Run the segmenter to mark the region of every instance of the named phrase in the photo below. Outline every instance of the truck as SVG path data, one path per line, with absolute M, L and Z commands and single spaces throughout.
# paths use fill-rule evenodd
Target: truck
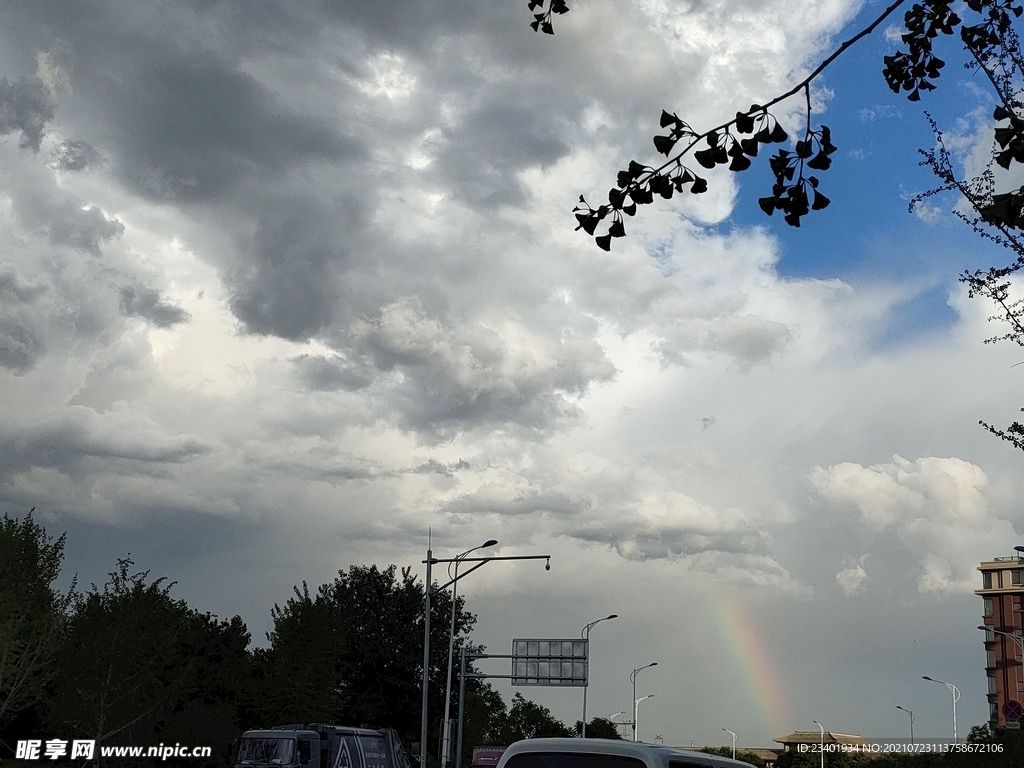
M 235 768 L 413 768 L 395 731 L 389 728 L 349 727 L 318 723 L 301 723 L 277 726 L 264 730 L 249 730 L 242 735 Z

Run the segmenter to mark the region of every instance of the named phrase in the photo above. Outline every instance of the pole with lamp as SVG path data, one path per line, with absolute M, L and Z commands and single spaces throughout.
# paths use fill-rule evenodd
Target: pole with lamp
M 636 700 L 636 678 L 638 673 L 644 669 L 659 665 L 656 661 L 638 668 L 633 669 L 630 675 L 630 679 L 633 687 L 633 696 L 635 702 Z M 634 705 L 633 721 L 632 725 L 633 733 L 633 741 L 637 742 L 636 710 L 636 705 Z
M 723 727 L 722 730 L 732 735 L 732 759 L 735 760 L 736 758 L 736 733 L 728 729 Z
M 991 626 L 979 625 L 978 629 L 983 631 L 1006 636 L 1011 638 L 1017 646 L 1018 652 L 1017 657 L 1019 662 L 1024 660 L 1024 638 L 1020 635 L 1002 630 L 998 630 Z M 1024 671 L 1018 667 L 1018 685 L 1020 690 L 1021 683 L 1024 683 Z
M 446 766 L 449 761 L 451 741 L 450 714 L 450 707 L 452 672 L 454 649 L 455 622 L 457 611 L 457 583 L 459 566 L 467 556 L 476 550 L 496 546 L 498 541 L 491 539 L 481 545 L 470 549 L 456 556 L 448 565 L 448 571 L 452 586 L 451 609 L 451 620 L 445 698 L 445 712 L 442 724 L 442 737 L 441 764 Z M 452 570 L 454 565 L 454 575 Z
M 609 715 L 606 718 L 616 726 L 620 724 L 615 722 L 614 718 L 618 716 L 627 714 L 625 710 L 623 710 Z
M 490 561 L 499 560 L 520 560 L 543 559 L 547 561 L 545 569 L 550 570 L 550 555 L 497 556 L 470 558 L 465 552 L 456 558 L 433 558 L 428 531 L 428 542 L 427 559 L 423 561 L 426 565 L 425 587 L 424 644 L 420 735 L 421 742 L 419 768 L 427 768 L 427 747 L 430 655 L 430 615 L 431 594 L 447 588 Z M 457 559 L 459 563 L 475 562 L 475 565 L 439 587 L 433 589 L 431 577 L 431 566 L 440 563 L 454 563 Z M 492 546 L 498 542 L 491 540 L 479 547 Z M 453 599 L 451 610 L 455 611 L 455 604 Z
M 821 723 L 816 720 L 812 720 L 819 728 L 821 732 L 820 739 L 821 768 L 824 768 L 824 729 Z
M 611 614 L 611 615 L 591 622 L 586 625 L 581 632 L 581 638 L 587 641 L 587 651 L 588 657 L 587 674 L 587 678 L 584 685 L 581 738 L 585 738 L 587 721 L 586 715 L 587 705 L 587 694 L 589 685 L 590 673 L 590 657 L 589 634 L 591 629 L 597 624 L 601 622 L 617 618 L 618 614 Z
M 910 717 L 910 734 L 911 746 L 914 746 L 914 715 L 912 711 L 903 707 L 899 705 L 896 705 L 896 708 L 904 711 L 908 713 Z
M 634 742 L 638 741 L 638 706 L 640 702 L 646 699 L 653 698 L 655 694 L 648 694 L 648 695 L 635 699 L 633 712 L 634 730 Z
M 942 684 L 948 688 L 952 697 L 952 710 L 953 736 L 954 744 L 958 743 L 956 717 L 956 703 L 960 697 L 960 690 L 953 684 L 943 681 L 931 678 L 923 675 L 922 679 Z

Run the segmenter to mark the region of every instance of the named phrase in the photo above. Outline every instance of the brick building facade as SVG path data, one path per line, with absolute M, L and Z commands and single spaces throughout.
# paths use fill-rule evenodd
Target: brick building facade
M 1007 719 L 1004 714 L 1004 705 L 1008 702 L 1024 703 L 1024 638 L 1022 634 L 1022 600 L 1024 596 L 1024 552 L 1014 556 L 999 558 L 980 564 L 982 588 L 974 592 L 983 598 L 982 614 L 985 631 L 986 672 L 988 685 L 989 723 L 991 727 L 1006 727 Z M 1010 728 L 1020 726 L 1011 723 Z

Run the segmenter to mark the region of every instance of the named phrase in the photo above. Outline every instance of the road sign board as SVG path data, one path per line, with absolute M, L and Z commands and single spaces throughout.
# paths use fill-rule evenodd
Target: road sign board
M 1024 708 L 1018 700 L 1009 700 L 1003 704 L 1002 711 L 1006 720 L 1010 722 L 1018 722 L 1024 715 Z
M 512 639 L 512 685 L 559 686 L 583 687 L 587 685 L 588 667 L 588 641 L 577 638 L 571 639 Z

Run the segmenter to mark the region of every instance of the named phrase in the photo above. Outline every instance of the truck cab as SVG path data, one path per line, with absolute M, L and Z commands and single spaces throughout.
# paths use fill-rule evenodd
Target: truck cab
M 357 728 L 313 723 L 276 726 L 272 729 L 247 731 L 242 737 L 234 768 L 412 768 L 395 732 L 390 729 Z

